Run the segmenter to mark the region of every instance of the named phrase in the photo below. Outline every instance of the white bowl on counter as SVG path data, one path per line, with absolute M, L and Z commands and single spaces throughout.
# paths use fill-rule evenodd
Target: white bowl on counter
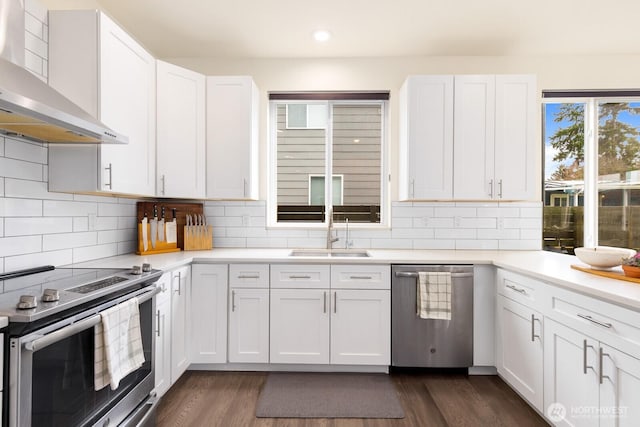
M 621 265 L 623 261 L 623 258 L 627 258 L 636 254 L 636 251 L 632 249 L 613 247 L 603 246 L 598 246 L 593 248 L 579 247 L 574 250 L 576 256 L 584 263 L 589 265 L 595 269 L 607 269 Z

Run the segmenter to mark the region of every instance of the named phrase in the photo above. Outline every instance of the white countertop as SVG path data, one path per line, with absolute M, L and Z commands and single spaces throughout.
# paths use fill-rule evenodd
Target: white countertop
M 371 249 L 367 250 L 371 256 L 366 258 L 289 257 L 290 249 L 227 249 L 221 248 L 204 251 L 184 251 L 157 255 L 139 256 L 134 254 L 124 255 L 74 264 L 77 267 L 126 268 L 148 262 L 153 268 L 167 270 L 194 262 L 221 262 L 228 263 L 239 262 L 294 263 L 389 264 L 415 263 L 432 264 L 489 264 L 533 277 L 537 279 L 640 311 L 640 284 L 597 276 L 569 268 L 573 264 L 583 265 L 576 257 L 544 251 L 492 251 L 466 250 L 387 250 Z

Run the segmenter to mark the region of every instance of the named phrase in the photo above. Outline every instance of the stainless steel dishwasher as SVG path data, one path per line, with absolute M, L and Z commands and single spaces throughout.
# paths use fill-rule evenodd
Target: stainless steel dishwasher
M 418 367 L 461 368 L 473 366 L 473 265 L 392 265 L 392 366 L 401 367 Z M 451 320 L 419 318 L 416 313 L 418 277 L 418 272 L 451 272 Z

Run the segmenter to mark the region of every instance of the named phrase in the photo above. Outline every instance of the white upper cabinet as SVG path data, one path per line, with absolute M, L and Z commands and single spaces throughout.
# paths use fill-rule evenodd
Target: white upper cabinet
M 208 76 L 207 81 L 207 125 L 206 137 L 207 157 L 206 197 L 212 199 L 258 199 L 258 113 L 259 99 L 258 90 L 251 77 L 241 76 Z
M 405 82 L 400 91 L 400 141 L 399 145 L 400 171 L 404 171 L 400 177 L 400 200 L 431 199 L 451 199 L 453 194 L 453 116 L 454 80 L 453 76 L 425 75 L 423 76 L 410 76 Z
M 157 61 L 157 170 L 156 179 L 157 197 L 205 198 L 205 76 L 195 72 L 161 61 Z
M 494 170 L 494 177 L 498 182 L 499 198 L 507 200 L 534 200 L 536 195 L 535 186 L 539 185 L 535 171 L 537 167 L 535 160 L 536 145 L 535 141 L 536 113 L 537 109 L 535 76 L 529 75 L 497 75 L 496 80 L 495 141 L 494 152 L 495 165 Z
M 49 185 L 51 191 L 107 192 L 155 196 L 156 99 L 155 58 L 103 13 L 94 10 L 84 11 L 50 11 L 49 16 L 49 84 L 110 127 L 129 138 L 129 145 L 102 145 L 87 147 L 77 147 L 70 145 L 50 146 L 49 170 L 50 174 Z
M 453 194 L 455 199 L 486 200 L 532 200 L 535 196 L 535 110 L 536 106 L 535 91 L 535 77 L 530 75 L 465 75 L 455 77 L 454 122 L 454 163 Z

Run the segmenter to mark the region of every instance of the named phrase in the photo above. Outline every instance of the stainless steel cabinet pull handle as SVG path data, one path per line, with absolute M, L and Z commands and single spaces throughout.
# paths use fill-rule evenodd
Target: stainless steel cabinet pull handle
M 492 198 L 493 198 L 493 180 L 492 178 L 489 182 L 489 197 Z
M 243 197 L 247 197 L 247 178 L 243 179 Z
M 600 363 L 599 370 L 599 383 L 603 385 L 603 382 L 604 378 L 611 379 L 610 377 L 603 374 L 603 370 L 604 370 L 603 366 L 603 362 L 604 356 L 609 356 L 609 354 L 605 353 L 604 352 L 602 347 L 599 347 L 599 365 Z
M 578 313 L 577 316 L 600 326 L 602 326 L 608 328 L 612 328 L 612 324 L 610 323 L 606 323 L 593 318 L 592 316 Z
M 370 280 L 373 278 L 370 276 L 350 276 L 350 279 L 359 280 L 357 279 L 364 280 Z
M 156 327 L 156 333 L 159 338 L 161 336 L 160 327 L 160 310 L 157 310 L 156 317 L 156 322 L 157 320 Z
M 161 184 L 162 182 L 161 190 L 161 194 L 164 195 L 165 195 L 165 174 L 161 175 Z
M 109 187 L 109 189 L 112 189 L 112 163 L 110 163 L 109 162 L 108 167 L 104 168 L 109 172 L 109 182 L 104 184 L 105 187 Z
M 415 179 L 412 179 L 411 182 L 411 198 L 415 198 Z
M 527 293 L 525 289 L 519 288 L 513 285 L 506 285 L 506 287 L 515 291 L 522 294 L 526 294 Z
M 587 374 L 587 370 L 589 369 L 593 369 L 593 367 L 587 365 L 587 348 L 593 348 L 593 346 L 588 345 L 586 339 L 584 339 L 583 342 L 583 374 Z
M 259 277 L 259 275 L 240 275 L 236 277 L 240 279 L 258 279 Z
M 335 315 L 337 312 L 337 291 L 335 291 L 334 294 L 334 305 L 333 310 Z
M 235 304 L 235 290 L 232 290 L 232 312 L 236 311 L 235 310 L 236 305 Z
M 178 295 L 181 295 L 181 272 L 178 272 L 178 287 L 177 291 Z M 175 276 L 174 277 L 175 279 Z
M 323 294 L 323 313 L 326 313 L 327 311 L 327 294 L 326 290 Z
M 290 275 L 289 278 L 292 279 L 311 279 L 311 276 L 307 275 Z
M 535 334 L 535 321 L 539 320 L 540 319 L 536 319 L 534 314 L 532 314 L 531 317 L 531 341 L 534 342 L 535 340 L 535 338 L 541 338 L 540 335 Z
M 503 184 L 502 186 L 503 181 L 501 178 L 498 182 L 498 197 L 501 198 L 502 198 L 503 188 Z

